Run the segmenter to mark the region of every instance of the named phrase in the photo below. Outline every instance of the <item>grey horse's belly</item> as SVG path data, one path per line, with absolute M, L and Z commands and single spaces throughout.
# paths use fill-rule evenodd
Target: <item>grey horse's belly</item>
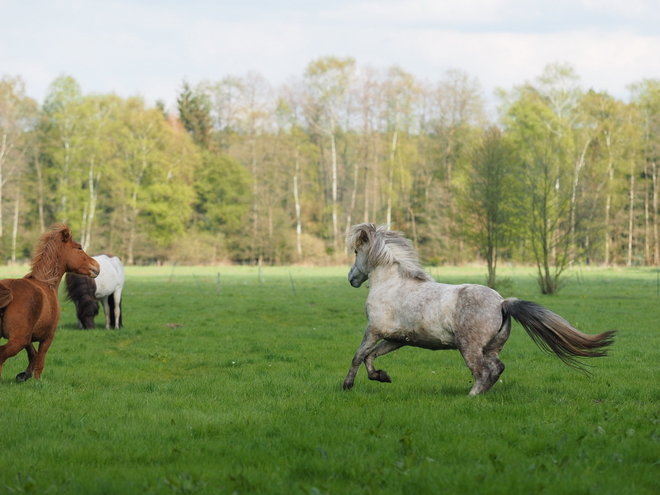
M 425 331 L 405 331 L 403 332 L 395 332 L 387 336 L 385 340 L 396 342 L 411 346 L 432 350 L 437 350 L 456 349 L 456 347 L 453 335 L 443 332 L 443 335 L 439 335 Z

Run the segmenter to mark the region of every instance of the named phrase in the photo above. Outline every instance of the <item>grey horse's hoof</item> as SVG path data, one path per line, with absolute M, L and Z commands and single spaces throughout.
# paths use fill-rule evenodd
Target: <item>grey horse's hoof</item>
M 391 380 L 388 374 L 383 370 L 376 370 L 371 374 L 369 375 L 369 379 L 375 381 L 383 382 L 387 383 L 391 383 Z
M 387 373 L 383 370 L 378 370 L 378 381 L 387 383 L 391 383 L 392 382 L 391 379 Z

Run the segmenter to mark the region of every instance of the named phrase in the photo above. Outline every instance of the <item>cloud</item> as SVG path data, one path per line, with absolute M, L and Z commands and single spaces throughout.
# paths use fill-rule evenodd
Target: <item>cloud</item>
M 621 99 L 627 95 L 626 86 L 641 79 L 660 77 L 660 36 L 656 34 L 660 15 L 660 1 L 628 0 L 623 6 L 619 0 L 558 0 L 554 2 L 532 2 L 520 0 L 392 0 L 384 2 L 336 0 L 319 8 L 317 3 L 292 4 L 247 1 L 230 7 L 223 2 L 192 0 L 188 2 L 58 0 L 49 2 L 35 0 L 37 9 L 17 2 L 3 2 L 4 27 L 0 32 L 0 69 L 3 74 L 20 75 L 26 80 L 29 93 L 41 100 L 53 79 L 64 72 L 77 79 L 85 92 L 116 92 L 123 96 L 141 94 L 151 101 L 162 99 L 172 103 L 184 77 L 193 83 L 256 71 L 275 85 L 302 75 L 310 61 L 323 56 L 355 57 L 357 63 L 386 69 L 396 64 L 420 79 L 438 80 L 447 69 L 458 68 L 479 79 L 488 94 L 496 87 L 508 89 L 537 77 L 548 63 L 568 62 L 582 78 L 583 86 L 606 91 Z

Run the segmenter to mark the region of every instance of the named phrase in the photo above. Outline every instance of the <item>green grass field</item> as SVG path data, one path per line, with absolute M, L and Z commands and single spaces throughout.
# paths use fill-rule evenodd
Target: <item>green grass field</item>
M 593 376 L 582 375 L 539 350 L 516 322 L 501 357 L 508 369 L 488 394 L 469 399 L 472 377 L 457 352 L 405 348 L 378 359 L 379 367 L 389 371 L 393 384 L 369 382 L 363 367 L 351 392 L 340 388 L 365 327 L 364 302 L 368 289 L 352 289 L 346 279 L 348 268 L 265 268 L 261 272 L 255 267 L 129 267 L 123 305 L 125 329 L 77 331 L 74 306 L 62 298 L 62 318 L 41 379 L 15 384 L 14 377 L 28 362 L 24 352 L 6 362 L 0 387 L 0 493 L 78 494 L 187 493 L 361 494 L 365 493 L 660 494 L 660 316 L 657 273 L 650 269 L 572 271 L 569 284 L 558 296 L 541 297 L 530 269 L 501 269 L 512 284 L 503 295 L 535 300 L 565 317 L 585 333 L 620 330 L 609 357 L 591 360 Z M 483 282 L 483 268 L 434 268 L 429 272 L 444 283 Z M 23 276 L 26 268 L 1 268 L 0 276 Z

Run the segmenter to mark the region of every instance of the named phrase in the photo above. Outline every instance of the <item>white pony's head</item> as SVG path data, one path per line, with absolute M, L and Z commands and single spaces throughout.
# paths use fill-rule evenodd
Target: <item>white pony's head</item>
M 385 225 L 377 226 L 371 223 L 364 223 L 353 226 L 349 233 L 347 241 L 347 248 L 356 253 L 356 260 L 349 272 L 348 278 L 353 287 L 360 287 L 368 278 L 371 271 L 380 266 L 390 266 L 396 263 L 399 267 L 399 275 L 408 278 L 412 278 L 427 281 L 434 280 L 421 268 L 418 256 L 411 242 L 400 232 L 392 231 Z

